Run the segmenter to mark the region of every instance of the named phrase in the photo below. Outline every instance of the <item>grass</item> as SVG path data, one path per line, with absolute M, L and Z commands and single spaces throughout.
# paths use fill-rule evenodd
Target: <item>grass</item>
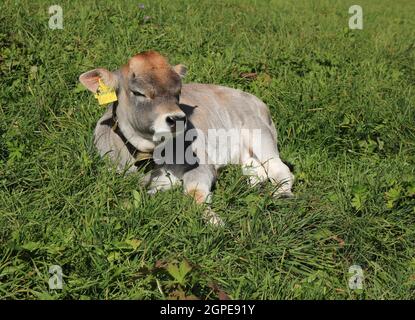
M 4 299 L 162 299 L 166 298 L 239 299 L 415 299 L 415 21 L 413 0 L 358 1 L 363 8 L 364 30 L 348 30 L 349 7 L 357 1 L 229 1 L 143 1 L 145 8 L 140 10 L 137 1 L 58 1 L 63 8 L 63 30 L 50 30 L 48 26 L 50 1 L 5 1 L 1 3 L 0 18 L 0 297 Z M 295 165 L 295 200 L 274 200 L 269 195 L 272 187 L 249 188 L 238 167 L 230 167 L 221 173 L 213 200 L 213 207 L 227 223 L 224 229 L 208 227 L 201 218 L 201 211 L 179 188 L 150 197 L 138 185 L 138 175 L 120 176 L 96 154 L 92 139 L 93 127 L 103 111 L 91 94 L 81 89 L 77 81 L 79 74 L 99 66 L 114 70 L 135 53 L 148 49 L 158 50 L 169 57 L 172 63 L 184 63 L 189 69 L 186 82 L 216 83 L 245 90 L 258 96 L 268 104 L 277 127 L 282 158 Z M 64 290 L 49 290 L 49 268 L 52 264 L 63 267 Z M 349 290 L 349 268 L 352 264 L 361 266 L 364 273 L 363 290 Z M 244 78 L 242 73 L 255 73 L 256 77 Z

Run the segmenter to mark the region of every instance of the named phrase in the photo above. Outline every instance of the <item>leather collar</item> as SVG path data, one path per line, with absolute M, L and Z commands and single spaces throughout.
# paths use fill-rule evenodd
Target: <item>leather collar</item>
M 115 101 L 112 106 L 112 117 L 108 119 L 101 122 L 102 124 L 110 126 L 114 133 L 118 135 L 126 147 L 131 156 L 136 160 L 134 164 L 136 166 L 138 166 L 138 163 L 146 160 L 153 159 L 152 153 L 147 152 L 143 152 L 138 149 L 130 142 L 128 140 L 123 133 L 120 128 L 118 124 L 118 118 L 116 112 L 118 105 L 118 101 Z

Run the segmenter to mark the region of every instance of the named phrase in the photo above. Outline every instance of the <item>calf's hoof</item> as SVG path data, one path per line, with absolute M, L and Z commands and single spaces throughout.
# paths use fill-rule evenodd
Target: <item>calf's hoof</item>
M 203 214 L 203 218 L 208 224 L 213 226 L 216 227 L 223 227 L 225 224 L 218 214 L 215 213 L 210 207 L 206 208 Z

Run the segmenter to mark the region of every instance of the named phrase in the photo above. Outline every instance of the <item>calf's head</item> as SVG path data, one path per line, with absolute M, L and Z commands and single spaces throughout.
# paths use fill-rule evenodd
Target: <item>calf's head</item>
M 91 91 L 96 93 L 99 85 L 99 79 L 116 90 L 119 103 L 117 110 L 117 116 L 120 122 L 127 122 L 130 127 L 143 138 L 159 143 L 163 137 L 177 134 L 185 129 L 186 121 L 186 116 L 179 106 L 179 100 L 182 86 L 181 79 L 186 74 L 186 68 L 181 65 L 172 67 L 165 57 L 154 51 L 148 51 L 136 55 L 114 73 L 102 68 L 95 69 L 82 74 L 79 79 L 82 84 Z

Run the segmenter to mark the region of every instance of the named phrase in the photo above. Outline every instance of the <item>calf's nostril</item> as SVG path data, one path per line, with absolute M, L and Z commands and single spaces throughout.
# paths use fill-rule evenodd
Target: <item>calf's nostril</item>
M 167 123 L 170 127 L 174 127 L 179 123 L 185 124 L 186 122 L 186 116 L 176 115 L 174 116 L 170 116 L 166 117 L 166 121 Z
M 176 123 L 175 119 L 173 118 L 175 117 L 170 116 L 169 115 L 166 119 L 167 124 L 171 127 L 174 127 Z

